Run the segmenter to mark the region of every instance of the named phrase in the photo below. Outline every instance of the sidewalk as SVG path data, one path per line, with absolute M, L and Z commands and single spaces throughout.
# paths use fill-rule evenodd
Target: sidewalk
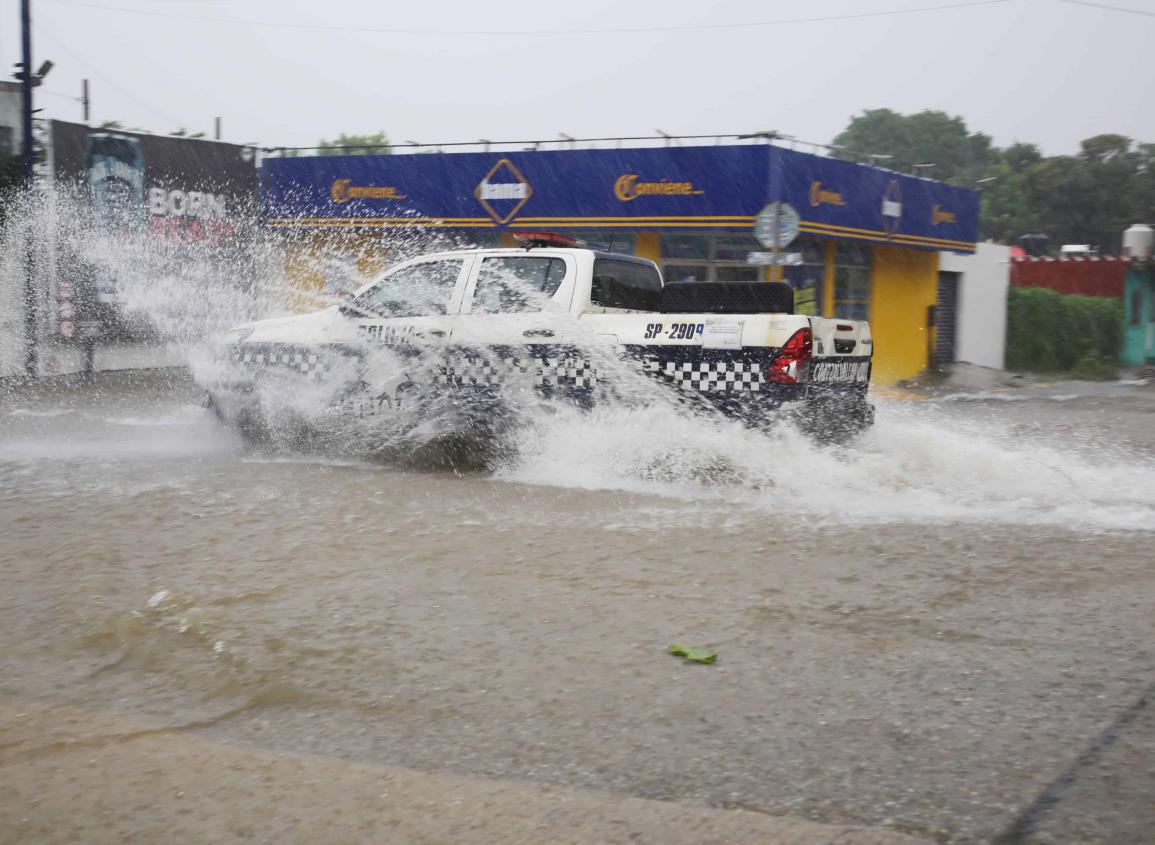
M 828 825 L 740 810 L 718 810 L 699 805 L 640 799 L 617 794 L 419 771 L 351 762 L 342 759 L 220 744 L 173 728 L 137 724 L 103 714 L 0 697 L 0 842 L 73 843 L 173 842 L 384 843 L 648 843 L 667 845 L 710 843 L 777 843 L 789 845 L 912 845 L 925 841 L 889 831 Z

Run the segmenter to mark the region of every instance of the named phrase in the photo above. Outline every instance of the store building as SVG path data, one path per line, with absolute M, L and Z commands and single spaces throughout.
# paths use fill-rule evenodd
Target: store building
M 268 227 L 285 232 L 290 277 L 305 290 L 342 286 L 328 276 L 341 257 L 367 276 L 387 264 L 416 237 L 485 246 L 511 243 L 511 230 L 546 230 L 572 234 L 597 247 L 635 254 L 658 262 L 667 280 L 762 280 L 781 274 L 795 287 L 798 312 L 870 320 L 875 335 L 875 381 L 889 384 L 918 374 L 935 360 L 935 339 L 955 318 L 955 301 L 940 301 L 940 252 L 974 253 L 980 203 L 975 192 L 930 180 L 764 144 L 713 146 L 283 158 L 265 160 L 261 177 L 262 218 Z M 785 202 L 796 215 L 796 236 L 784 248 L 789 266 L 766 267 L 748 263 L 749 254 L 767 250 L 752 234 L 756 216 L 771 201 Z

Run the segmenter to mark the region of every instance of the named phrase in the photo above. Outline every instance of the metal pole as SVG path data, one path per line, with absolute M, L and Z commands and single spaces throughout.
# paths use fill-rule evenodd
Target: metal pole
M 780 232 L 782 199 L 780 191 L 780 176 L 772 187 L 772 200 L 775 204 L 775 210 L 773 228 L 772 255 L 773 255 L 770 273 L 770 281 L 780 281 L 782 273 L 778 264 L 780 252 Z M 773 138 L 769 138 L 767 142 L 772 160 L 771 167 L 774 168 L 773 157 Z
M 222 120 L 220 116 L 215 117 L 215 140 L 220 141 L 222 134 Z
M 23 71 L 22 76 L 22 147 L 24 183 L 26 188 L 31 186 L 34 160 L 32 122 L 32 105 L 33 75 L 31 45 L 30 0 L 21 0 L 22 56 Z
M 34 154 L 32 120 L 33 114 L 33 72 L 31 43 L 30 0 L 21 0 L 22 51 L 22 147 L 24 186 L 26 200 L 30 205 L 34 174 Z M 34 247 L 30 206 L 26 212 L 24 296 L 25 373 L 28 379 L 35 379 L 38 375 L 37 322 L 37 306 L 34 273 Z
M 90 102 L 89 79 L 82 79 L 82 86 L 83 120 L 85 124 L 88 124 L 90 120 Z

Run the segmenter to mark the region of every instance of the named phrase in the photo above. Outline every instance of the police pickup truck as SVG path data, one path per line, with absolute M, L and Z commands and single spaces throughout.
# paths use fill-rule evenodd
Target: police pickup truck
M 434 402 L 477 417 L 499 413 L 527 397 L 591 406 L 608 398 L 648 401 L 646 391 L 658 391 L 702 410 L 717 411 L 760 427 L 789 412 L 804 430 L 821 439 L 841 441 L 873 424 L 873 408 L 866 400 L 874 345 L 866 322 L 793 315 L 793 289 L 784 282 L 675 282 L 664 285 L 657 265 L 645 259 L 575 247 L 571 240 L 539 233 L 518 235 L 525 247 L 442 252 L 402 261 L 337 305 L 311 314 L 252 322 L 229 331 L 219 354 L 228 364 L 202 380 L 219 415 L 246 428 L 260 423 L 262 390 L 275 383 L 280 391 L 309 391 L 308 384 L 324 386 L 327 415 L 364 417 L 408 404 L 412 410 Z

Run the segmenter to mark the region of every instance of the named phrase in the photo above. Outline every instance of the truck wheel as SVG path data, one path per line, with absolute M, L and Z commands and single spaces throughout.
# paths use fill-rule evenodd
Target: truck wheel
M 808 402 L 801 415 L 800 426 L 804 433 L 819 443 L 841 445 L 847 443 L 870 428 L 874 422 L 874 406 L 862 398 L 857 397 L 845 399 L 824 398 Z

